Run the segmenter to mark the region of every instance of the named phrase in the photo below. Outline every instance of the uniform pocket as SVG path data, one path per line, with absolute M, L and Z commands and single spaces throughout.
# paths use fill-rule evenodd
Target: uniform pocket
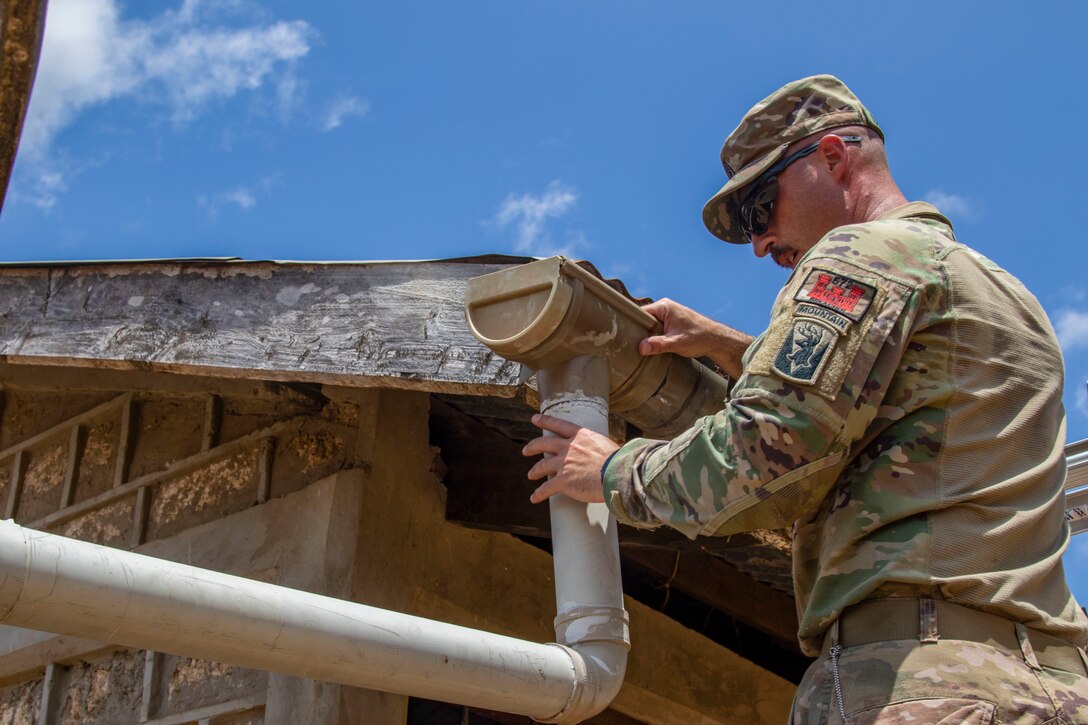
M 926 698 L 905 701 L 869 708 L 847 716 L 846 725 L 989 725 L 994 722 L 996 704 L 987 701 L 953 698 Z

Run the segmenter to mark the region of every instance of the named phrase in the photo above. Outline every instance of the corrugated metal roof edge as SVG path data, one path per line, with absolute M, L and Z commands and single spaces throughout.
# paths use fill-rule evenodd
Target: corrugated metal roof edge
M 60 267 L 137 264 L 267 264 L 290 265 L 345 265 L 455 263 L 480 264 L 522 264 L 540 259 L 539 257 L 498 254 L 486 254 L 482 255 L 443 258 L 408 260 L 304 260 L 246 259 L 239 257 L 202 257 L 123 259 L 65 260 L 9 261 L 0 261 L 0 268 L 41 267 Z
M 1088 438 L 1068 444 L 1064 450 L 1067 466 L 1066 488 L 1067 493 L 1088 486 Z

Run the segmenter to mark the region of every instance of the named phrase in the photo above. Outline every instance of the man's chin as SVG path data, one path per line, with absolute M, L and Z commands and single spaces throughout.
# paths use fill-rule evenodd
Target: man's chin
M 796 250 L 791 245 L 785 244 L 774 244 L 768 251 L 774 262 L 779 266 L 788 269 L 792 269 L 795 265 L 798 255 Z

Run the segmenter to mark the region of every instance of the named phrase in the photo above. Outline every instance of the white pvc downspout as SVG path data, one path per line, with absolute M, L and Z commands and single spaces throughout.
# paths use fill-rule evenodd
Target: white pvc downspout
M 0 522 L 0 623 L 367 688 L 526 715 L 543 722 L 576 723 L 605 710 L 623 683 L 629 639 L 620 581 L 616 523 L 603 504 L 586 505 L 556 496 L 551 501 L 557 609 L 555 644 L 539 644 L 224 574 L 24 528 L 9 520 Z M 607 434 L 607 367 L 600 358 L 579 358 L 541 373 L 544 411 Z
M 616 521 L 604 503 L 582 504 L 564 496 L 554 496 L 549 500 L 551 517 L 553 558 L 556 586 L 557 616 L 555 622 L 557 641 L 573 648 L 583 657 L 587 673 L 586 685 L 570 707 L 574 723 L 603 711 L 617 694 L 623 682 L 630 643 L 628 616 L 624 608 Z M 541 411 L 603 434 L 608 435 L 608 412 L 609 370 L 607 361 L 598 356 L 582 356 L 537 372 L 541 401 Z

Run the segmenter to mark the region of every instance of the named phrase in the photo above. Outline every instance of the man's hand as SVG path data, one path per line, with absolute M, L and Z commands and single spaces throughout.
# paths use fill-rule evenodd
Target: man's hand
M 734 379 L 739 378 L 742 372 L 741 357 L 753 340 L 751 336 L 715 321 L 669 299 L 663 298 L 641 308 L 663 323 L 663 334 L 649 337 L 640 342 L 639 351 L 643 356 L 670 352 L 687 357 L 708 357 Z
M 533 503 L 539 503 L 556 494 L 563 494 L 573 499 L 587 503 L 604 502 L 601 475 L 601 469 L 605 461 L 619 446 L 608 437 L 564 420 L 543 414 L 535 414 L 532 419 L 534 425 L 555 435 L 534 438 L 523 449 L 523 455 L 529 457 L 545 453 L 545 458 L 535 464 L 528 473 L 529 480 L 539 480 L 551 475 L 551 478 L 534 491 L 530 498 Z

